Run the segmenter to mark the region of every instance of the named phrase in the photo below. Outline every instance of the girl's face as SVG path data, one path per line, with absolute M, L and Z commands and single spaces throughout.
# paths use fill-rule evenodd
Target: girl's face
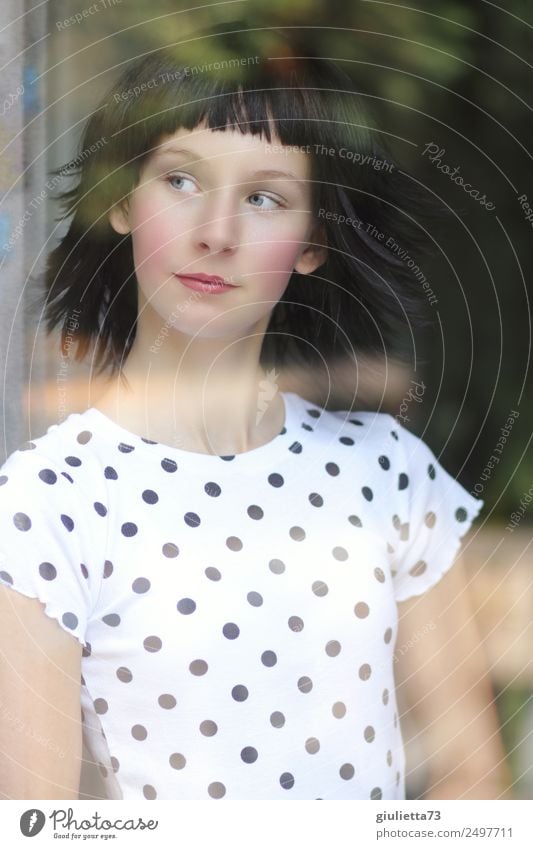
M 209 337 L 230 337 L 266 330 L 271 312 L 283 294 L 294 269 L 305 274 L 313 271 L 326 260 L 326 251 L 313 227 L 311 206 L 310 155 L 299 149 L 283 147 L 273 139 L 272 143 L 235 129 L 217 131 L 200 126 L 192 131 L 181 129 L 171 136 L 166 136 L 145 162 L 137 185 L 124 204 L 115 206 L 109 214 L 110 223 L 119 234 L 131 232 L 135 267 L 141 304 L 146 301 L 161 321 L 187 334 Z M 190 289 L 177 275 L 203 274 L 221 277 L 234 286 L 223 293 L 200 292 Z

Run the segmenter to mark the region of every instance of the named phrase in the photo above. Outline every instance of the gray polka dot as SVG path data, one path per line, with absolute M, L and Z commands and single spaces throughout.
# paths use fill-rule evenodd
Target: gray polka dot
M 1 580 L 10 584 L 13 584 L 13 580 L 11 575 L 8 572 L 4 571 L 0 571 L 0 578 Z
M 166 472 L 171 473 L 175 473 L 177 470 L 177 464 L 175 461 L 168 458 L 164 458 L 161 462 L 161 466 Z
M 387 763 L 390 767 L 392 764 L 392 753 L 390 749 L 387 752 L 387 757 L 386 755 Z
M 280 728 L 284 726 L 285 722 L 284 714 L 278 711 L 274 711 L 270 717 L 270 721 L 273 727 Z
M 43 469 L 38 474 L 39 478 L 44 482 L 50 485 L 54 484 L 57 480 L 57 476 L 53 470 L 47 469 Z
M 295 632 L 299 632 L 299 631 L 303 630 L 304 626 L 303 620 L 297 616 L 291 616 L 288 620 L 288 625 L 290 629 Z
M 121 619 L 118 614 L 107 614 L 102 617 L 102 621 L 106 624 L 111 627 L 117 627 L 120 623 Z
M 142 497 L 146 504 L 154 504 L 158 502 L 159 498 L 156 492 L 149 489 L 143 490 Z
M 121 531 L 124 536 L 129 538 L 133 537 L 137 534 L 138 528 L 136 524 L 132 522 L 124 522 L 121 527 Z
M 26 531 L 30 529 L 32 523 L 30 519 L 26 514 L 21 512 L 17 512 L 13 518 L 13 522 L 16 528 L 22 531 Z
M 189 598 L 182 598 L 177 604 L 177 608 L 180 613 L 184 615 L 188 615 L 193 613 L 196 609 L 196 605 L 195 601 Z
M 344 703 L 339 701 L 335 703 L 332 707 L 332 712 L 335 718 L 341 718 L 345 716 L 346 712 L 346 707 Z
M 39 573 L 42 578 L 49 581 L 55 579 L 57 572 L 56 568 L 52 564 L 47 562 L 44 562 L 39 565 Z
M 108 704 L 106 700 L 102 698 L 98 698 L 94 700 L 94 706 L 96 714 L 105 714 L 108 710 Z
M 243 685 L 235 685 L 232 689 L 231 693 L 234 700 L 240 702 L 245 701 L 248 697 L 249 693 L 247 688 Z
M 310 754 L 314 754 L 318 752 L 320 748 L 320 744 L 317 738 L 311 737 L 306 740 L 305 745 L 305 750 Z
M 205 570 L 205 574 L 208 579 L 212 581 L 219 581 L 221 578 L 221 573 L 217 568 L 213 567 L 207 567 Z
M 238 627 L 235 623 L 226 623 L 223 627 L 222 631 L 225 637 L 232 640 L 238 638 L 240 631 Z
M 247 510 L 247 513 L 249 517 L 255 520 L 259 520 L 264 517 L 264 512 L 260 506 L 256 505 L 250 505 Z
M 147 735 L 147 730 L 143 725 L 137 724 L 132 727 L 131 732 L 134 739 L 141 741 L 146 739 Z
M 149 579 L 142 577 L 138 577 L 140 578 L 135 579 L 132 585 L 133 591 L 140 594 L 147 592 L 150 588 L 151 585 Z
M 322 597 L 328 594 L 328 586 L 322 581 L 318 581 L 313 582 L 312 586 L 312 590 L 315 595 L 319 597 Z
M 386 687 L 383 692 L 382 697 L 383 704 L 387 704 L 389 700 L 389 691 Z
M 62 621 L 65 626 L 71 630 L 76 628 L 78 624 L 78 619 L 76 615 L 71 612 L 67 612 L 62 615 Z
M 384 635 L 384 642 L 388 644 L 391 641 L 392 637 L 392 628 L 388 627 L 385 632 Z
M 414 577 L 418 577 L 426 571 L 427 565 L 426 561 L 420 559 L 414 566 L 409 569 L 409 574 Z
M 379 582 L 383 583 L 385 580 L 385 576 L 384 572 L 380 567 L 376 567 L 374 570 L 374 575 Z
M 203 720 L 199 726 L 201 734 L 208 737 L 214 736 L 217 732 L 218 728 L 217 724 L 213 721 L 209 720 Z
M 197 527 L 201 524 L 201 520 L 199 516 L 194 512 L 189 512 L 184 515 L 184 520 L 187 525 L 191 527 Z
M 154 799 L 158 796 L 157 795 L 155 788 L 151 785 L 147 784 L 143 786 L 143 793 L 146 799 Z
M 240 551 L 243 547 L 242 541 L 237 537 L 231 536 L 226 539 L 226 544 L 229 549 L 233 551 Z
M 247 599 L 250 605 L 257 607 L 261 606 L 263 603 L 263 599 L 260 593 L 252 591 L 247 594 Z
M 119 667 L 116 672 L 117 678 L 122 682 L 127 683 L 131 682 L 132 678 L 132 673 L 129 668 L 125 667 Z
M 370 797 L 370 799 L 374 800 L 383 798 L 382 797 L 382 792 L 381 788 L 378 787 L 374 787 L 371 792 Z M 398 776 L 397 783 L 398 785 L 399 777 L 399 773 L 396 775 Z
M 209 784 L 208 789 L 209 796 L 215 799 L 221 798 L 225 795 L 226 789 L 223 783 L 219 782 L 213 782 Z
M 311 679 L 307 676 L 301 676 L 298 680 L 297 684 L 298 688 L 302 693 L 306 693 L 310 692 L 313 686 Z
M 169 758 L 169 762 L 171 767 L 178 770 L 184 768 L 186 764 L 186 759 L 183 754 L 179 753 L 173 753 Z
M 429 511 L 426 515 L 424 521 L 427 527 L 431 528 L 435 525 L 436 519 L 436 515 L 433 511 Z
M 280 775 L 280 784 L 283 789 L 291 789 L 294 785 L 294 777 L 291 773 L 287 772 Z
M 369 605 L 364 602 L 358 602 L 354 608 L 355 615 L 359 618 L 366 618 L 369 614 Z
M 165 709 L 171 709 L 175 707 L 177 703 L 176 699 L 173 695 L 169 694 L 163 694 L 158 697 L 158 702 L 161 707 Z
M 104 564 L 104 567 L 103 578 L 107 579 L 112 573 L 113 571 L 113 564 L 110 560 L 106 560 Z
M 258 756 L 258 751 L 253 747 L 249 746 L 242 749 L 241 754 L 241 759 L 246 763 L 253 763 L 257 760 Z
M 202 659 L 196 659 L 191 662 L 189 666 L 189 670 L 193 675 L 198 676 L 205 675 L 208 669 L 208 665 L 206 661 Z
M 178 546 L 170 542 L 168 542 L 163 545 L 162 550 L 163 555 L 168 558 L 174 558 L 179 554 L 179 550 Z
M 275 574 L 282 574 L 285 570 L 285 564 L 281 560 L 277 559 L 270 560 L 269 566 L 270 570 Z
M 331 657 L 337 656 L 341 652 L 341 647 L 340 643 L 336 640 L 331 640 L 326 644 L 325 649 L 327 655 Z
M 332 551 L 333 556 L 336 560 L 340 561 L 344 561 L 348 559 L 348 552 L 343 547 L 337 546 Z
M 305 539 L 306 535 L 304 529 L 298 526 L 294 526 L 290 528 L 289 534 L 292 539 L 296 541 L 301 541 Z
M 268 667 L 273 667 L 277 662 L 277 655 L 272 651 L 268 650 L 263 652 L 261 656 L 261 660 L 264 665 Z
M 375 729 L 371 726 L 367 726 L 364 730 L 364 737 L 367 742 L 372 742 L 375 738 Z
M 361 680 L 365 681 L 369 679 L 371 674 L 371 666 L 367 663 L 360 665 L 359 672 L 359 676 Z
M 340 767 L 339 772 L 340 776 L 345 780 L 349 780 L 352 779 L 355 773 L 355 769 L 351 763 L 345 763 Z
M 145 638 L 143 642 L 143 645 L 146 651 L 151 652 L 156 652 L 160 650 L 162 646 L 162 640 L 157 636 L 152 635 Z

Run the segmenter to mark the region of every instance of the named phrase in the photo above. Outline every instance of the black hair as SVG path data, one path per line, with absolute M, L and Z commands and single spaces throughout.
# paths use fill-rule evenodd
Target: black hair
M 48 256 L 39 302 L 43 305 L 47 333 L 60 326 L 63 351 L 70 317 L 76 311 L 76 360 L 84 359 L 92 342 L 96 342 L 96 363 L 101 369 L 119 370 L 134 342 L 137 316 L 137 287 L 130 234 L 118 235 L 108 221 L 108 210 L 135 188 L 141 167 L 161 138 L 183 128 L 192 130 L 205 120 L 210 128 L 233 127 L 271 140 L 271 127 L 283 145 L 311 145 L 313 214 L 326 236 L 328 254 L 326 262 L 308 276 L 293 272 L 283 296 L 273 309 L 261 351 L 261 364 L 269 367 L 322 366 L 333 357 L 353 357 L 357 354 L 402 357 L 402 334 L 412 335 L 412 328 L 431 323 L 416 261 L 430 247 L 424 230 L 431 207 L 417 183 L 396 162 L 350 77 L 333 60 L 325 59 L 278 29 L 250 31 L 248 22 L 209 29 L 198 41 L 157 49 L 131 61 L 107 92 L 85 126 L 78 157 L 51 173 L 78 175 L 77 185 L 57 195 L 62 211 L 56 221 L 72 217 L 68 231 Z

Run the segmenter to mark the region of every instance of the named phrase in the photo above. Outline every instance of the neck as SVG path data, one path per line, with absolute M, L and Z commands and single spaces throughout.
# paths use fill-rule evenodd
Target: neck
M 118 375 L 112 378 L 94 406 L 131 431 L 163 443 L 191 451 L 227 455 L 249 451 L 271 440 L 283 426 L 284 408 L 277 379 L 279 375 L 273 370 L 268 373 L 258 363 L 264 333 L 253 331 L 245 337 L 234 340 L 186 336 L 172 327 L 161 346 L 155 346 L 153 333 L 146 324 L 139 326 L 136 338 L 124 366 Z

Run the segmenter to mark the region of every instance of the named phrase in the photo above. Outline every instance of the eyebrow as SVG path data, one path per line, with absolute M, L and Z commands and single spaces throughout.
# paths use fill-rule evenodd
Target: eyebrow
M 287 178 L 302 186 L 305 185 L 307 181 L 297 178 L 292 172 L 275 169 L 261 169 L 250 173 L 248 176 L 253 178 L 262 177 L 266 178 L 271 177 L 276 177 Z M 196 161 L 205 161 L 205 158 L 198 156 L 195 152 L 185 148 L 169 147 L 157 149 L 151 156 L 155 159 L 159 159 L 167 156 L 185 154 L 194 157 Z

